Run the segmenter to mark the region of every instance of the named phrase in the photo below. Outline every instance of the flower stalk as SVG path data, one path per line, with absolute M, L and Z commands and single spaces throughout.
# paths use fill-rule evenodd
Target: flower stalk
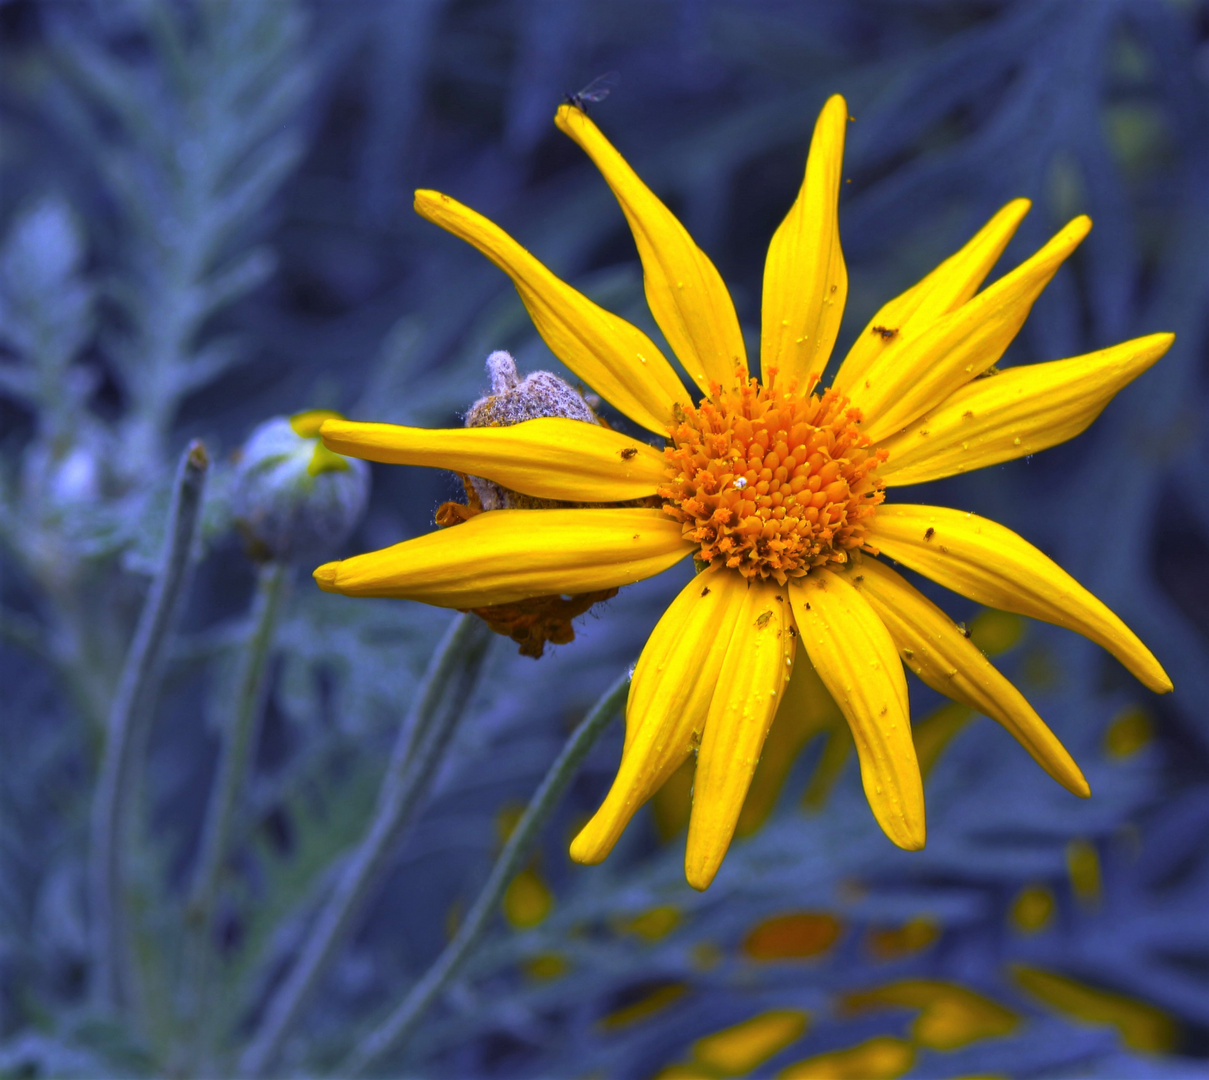
M 544 825 L 584 759 L 607 726 L 624 706 L 629 687 L 629 670 L 612 684 L 570 737 L 534 795 L 504 847 L 484 887 L 452 940 L 394 1011 L 359 1044 L 337 1071 L 340 1076 L 357 1076 L 407 1039 L 434 1001 L 457 974 L 482 937 L 510 882 L 526 863 Z
M 109 1008 L 124 1008 L 139 1003 L 137 971 L 130 936 L 123 854 L 129 848 L 159 671 L 189 576 L 209 460 L 203 443 L 194 440 L 183 455 L 177 471 L 162 556 L 127 656 L 108 718 L 106 740 L 92 811 L 90 859 L 91 930 L 94 962 L 93 989 L 99 1001 Z
M 473 616 L 462 613 L 455 618 L 433 656 L 400 733 L 380 790 L 375 815 L 358 847 L 351 853 L 332 893 L 318 917 L 299 960 L 269 1005 L 262 1024 L 238 1061 L 237 1073 L 247 1077 L 262 1076 L 272 1066 L 294 1021 L 353 927 L 365 901 L 379 884 L 388 860 L 430 787 L 482 670 L 492 635 L 485 623 Z
M 276 628 L 288 589 L 289 568 L 285 563 L 270 562 L 260 568 L 252 618 L 252 631 L 246 645 L 236 686 L 235 706 L 228 730 L 224 733 L 221 754 L 190 900 L 190 921 L 201 927 L 209 926 L 218 889 L 218 881 L 241 791 L 245 785 L 252 750 L 256 744 L 264 709 L 269 661 Z
M 269 667 L 276 631 L 289 591 L 291 566 L 286 562 L 270 561 L 260 567 L 251 618 L 251 630 L 244 645 L 229 722 L 222 735 L 220 754 L 197 864 L 186 913 L 185 991 L 189 996 L 188 1013 L 196 1019 L 198 1009 L 205 1000 L 209 982 L 214 909 L 219 895 L 222 866 L 229 850 L 232 827 L 238 815 L 254 750 L 258 743 L 268 684 Z

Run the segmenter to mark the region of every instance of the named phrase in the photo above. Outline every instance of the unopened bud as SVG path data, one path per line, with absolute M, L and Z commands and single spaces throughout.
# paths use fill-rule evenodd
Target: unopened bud
M 340 415 L 328 410 L 316 410 L 291 417 L 276 417 L 256 427 L 240 452 L 232 494 L 232 510 L 255 559 L 315 560 L 329 555 L 353 532 L 365 509 L 369 491 L 369 468 L 363 461 L 343 457 L 325 448 L 317 434 L 323 421 Z

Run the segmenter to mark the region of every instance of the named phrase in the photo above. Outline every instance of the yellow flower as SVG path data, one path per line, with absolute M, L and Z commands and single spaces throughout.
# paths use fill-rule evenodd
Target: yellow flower
M 1076 358 L 993 371 L 1044 286 L 1091 227 L 1080 216 L 1023 264 L 978 292 L 1029 206 L 1026 199 L 1007 204 L 967 245 L 872 317 L 824 394 L 815 387 L 837 337 L 848 289 L 836 218 L 847 105 L 838 95 L 827 102 L 816 125 L 801 190 L 768 251 L 763 287 L 760 382 L 750 376 L 735 308 L 715 266 L 582 111 L 565 104 L 555 123 L 588 153 L 619 200 L 637 242 L 650 309 L 677 358 L 703 396 L 696 405 L 654 341 L 563 282 L 493 223 L 441 193 L 417 191 L 417 212 L 477 247 L 511 277 L 542 338 L 566 365 L 634 422 L 668 440 L 664 450 L 605 428 L 560 418 L 536 419 L 510 427 L 434 431 L 332 420 L 322 426 L 325 443 L 342 455 L 468 472 L 532 496 L 594 505 L 660 497 L 663 506 L 487 511 L 455 527 L 317 569 L 320 587 L 347 595 L 401 597 L 461 609 L 618 587 L 659 573 L 691 553 L 704 568 L 670 604 L 642 651 L 630 686 L 622 764 L 605 802 L 572 843 L 571 857 L 585 864 L 604 860 L 634 813 L 692 753 L 698 755 L 685 867 L 689 884 L 704 890 L 718 871 L 799 648 L 832 694 L 853 731 L 867 800 L 884 832 L 898 846 L 915 851 L 925 843 L 924 798 L 910 726 L 904 664 L 930 686 L 1002 723 L 1055 780 L 1082 797 L 1091 793 L 1078 766 L 1028 703 L 943 612 L 876 556 L 880 553 L 979 603 L 1069 627 L 1105 647 L 1154 692 L 1172 689 L 1161 665 L 1116 615 L 1028 541 L 988 519 L 942 507 L 882 503 L 886 488 L 931 480 L 1038 452 L 1082 432 L 1117 391 L 1166 352 L 1173 335 L 1156 334 Z

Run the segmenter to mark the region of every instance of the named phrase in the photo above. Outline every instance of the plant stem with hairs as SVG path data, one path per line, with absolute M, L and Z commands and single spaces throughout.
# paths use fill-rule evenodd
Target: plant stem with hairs
M 210 983 L 214 910 L 220 889 L 221 870 L 228 851 L 231 832 L 245 788 L 252 755 L 257 744 L 264 708 L 275 632 L 289 591 L 290 564 L 273 560 L 260 568 L 251 619 L 251 631 L 243 648 L 228 725 L 223 733 L 220 754 L 187 910 L 183 992 L 187 995 L 186 1014 L 195 1024 Z
M 90 858 L 90 908 L 94 968 L 93 988 L 98 1000 L 111 1009 L 139 1005 L 138 982 L 127 916 L 124 856 L 130 841 L 159 670 L 187 582 L 209 461 L 204 446 L 195 440 L 186 451 L 177 470 L 163 552 L 124 665 L 108 718 L 106 740 L 92 811 Z
M 241 1077 L 262 1076 L 272 1065 L 289 1030 L 354 925 L 366 899 L 375 889 L 404 829 L 409 824 L 432 781 L 482 671 L 492 633 L 483 621 L 467 613 L 456 616 L 431 660 L 398 739 L 380 790 L 374 817 L 363 839 L 350 855 L 333 892 L 318 917 L 300 957 L 276 995 L 270 1001 L 264 1019 L 240 1059 L 236 1070 Z
M 572 734 L 538 788 L 508 840 L 478 898 L 448 945 L 395 1010 L 357 1046 L 337 1071 L 340 1076 L 355 1077 L 406 1040 L 432 1004 L 458 972 L 483 935 L 510 882 L 525 864 L 543 826 L 589 751 L 625 702 L 630 678 L 628 671 L 614 682 Z

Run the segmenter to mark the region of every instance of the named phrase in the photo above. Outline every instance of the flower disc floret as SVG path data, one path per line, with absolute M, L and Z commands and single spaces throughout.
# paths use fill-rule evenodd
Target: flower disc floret
M 666 451 L 668 483 L 660 492 L 666 512 L 682 523 L 684 538 L 699 547 L 698 561 L 734 568 L 750 579 L 773 579 L 779 584 L 805 575 L 814 567 L 847 562 L 851 552 L 866 546 L 866 526 L 885 493 L 875 471 L 887 453 L 874 449 L 860 428 L 861 414 L 836 390 L 803 396 L 795 388 L 763 387 L 754 377 L 726 390 L 715 384 L 699 406 L 678 408 Z

